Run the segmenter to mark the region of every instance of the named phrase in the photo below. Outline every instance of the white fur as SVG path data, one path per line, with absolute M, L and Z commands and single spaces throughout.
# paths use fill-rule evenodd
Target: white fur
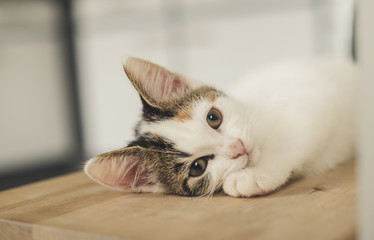
M 242 101 L 248 103 L 252 118 L 256 118 L 249 127 L 253 129 L 251 137 L 260 150 L 261 156 L 258 163 L 252 168 L 247 168 L 232 174 L 227 178 L 223 185 L 224 191 L 233 196 L 249 196 L 266 193 L 274 190 L 286 182 L 292 173 L 304 175 L 319 173 L 332 168 L 341 162 L 352 158 L 354 154 L 355 138 L 355 120 L 356 74 L 353 64 L 346 62 L 332 62 L 322 61 L 312 63 L 308 62 L 278 65 L 271 69 L 250 76 L 235 89 L 236 97 Z
M 170 120 L 142 125 L 139 131 L 156 133 L 169 139 L 176 143 L 176 148 L 193 155 L 191 161 L 199 157 L 210 154 L 214 154 L 215 158 L 209 161 L 206 173 L 211 175 L 211 193 L 222 185 L 225 192 L 232 196 L 250 196 L 264 194 L 275 190 L 284 184 L 292 174 L 308 175 L 322 172 L 332 168 L 341 162 L 352 158 L 354 154 L 355 136 L 355 112 L 356 82 L 354 65 L 347 62 L 337 62 L 320 61 L 289 64 L 284 64 L 268 68 L 244 78 L 230 93 L 232 97 L 220 97 L 213 103 L 207 100 L 196 102 L 193 107 L 192 119 L 182 121 Z M 223 113 L 223 120 L 219 131 L 210 128 L 206 121 L 206 115 L 213 105 Z M 235 159 L 230 158 L 229 144 L 238 140 L 242 140 L 249 154 Z

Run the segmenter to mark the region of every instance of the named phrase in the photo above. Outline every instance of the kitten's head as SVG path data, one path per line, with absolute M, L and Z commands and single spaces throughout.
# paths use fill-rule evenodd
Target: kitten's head
M 131 189 L 138 192 L 162 192 L 188 196 L 212 194 L 221 187 L 223 179 L 230 173 L 242 169 L 250 164 L 250 153 L 252 149 L 248 130 L 242 116 L 244 109 L 235 101 L 216 89 L 202 85 L 179 74 L 171 72 L 155 64 L 136 58 L 126 58 L 123 64 L 126 74 L 140 95 L 143 105 L 143 115 L 135 130 L 135 139 L 124 148 L 103 154 L 89 160 L 85 166 L 85 172 L 94 180 L 108 187 L 119 189 Z

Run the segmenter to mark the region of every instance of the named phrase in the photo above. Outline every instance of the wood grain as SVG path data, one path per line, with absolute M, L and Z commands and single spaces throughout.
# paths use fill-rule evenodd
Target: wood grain
M 266 196 L 246 199 L 229 197 L 223 194 L 218 194 L 213 197 L 193 198 L 156 194 L 139 194 L 118 192 L 107 189 L 93 182 L 80 172 L 5 191 L 0 192 L 0 239 L 31 239 L 36 240 L 59 239 L 194 239 L 350 239 L 355 238 L 356 189 L 354 163 L 349 162 L 328 173 L 292 182 L 278 192 Z

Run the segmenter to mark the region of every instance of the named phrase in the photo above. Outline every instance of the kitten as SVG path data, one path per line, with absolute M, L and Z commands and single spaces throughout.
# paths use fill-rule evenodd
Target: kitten
M 233 89 L 230 95 L 168 70 L 150 62 L 136 58 L 129 57 L 124 59 L 123 66 L 128 77 L 140 95 L 143 106 L 142 118 L 135 128 L 135 139 L 124 148 L 103 154 L 89 160 L 85 166 L 85 173 L 100 184 L 116 189 L 131 189 L 138 192 L 161 192 L 187 196 L 210 195 L 221 189 L 230 196 L 247 197 L 266 194 L 280 188 L 291 176 L 316 174 L 327 170 L 346 160 L 353 158 L 355 141 L 355 92 L 356 86 L 354 66 L 350 63 L 335 64 L 328 62 L 285 64 L 266 69 L 248 77 Z

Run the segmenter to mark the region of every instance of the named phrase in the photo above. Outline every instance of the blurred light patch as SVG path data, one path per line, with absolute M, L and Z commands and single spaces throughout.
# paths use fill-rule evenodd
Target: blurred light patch
M 0 1 L 0 134 L 0 175 L 19 169 L 26 169 L 37 165 L 50 164 L 59 161 L 71 151 L 73 143 L 73 138 L 71 130 L 70 113 L 68 102 L 69 94 L 67 87 L 68 74 L 66 68 L 63 44 L 64 39 L 61 33 L 61 11 L 58 4 L 53 1 Z

